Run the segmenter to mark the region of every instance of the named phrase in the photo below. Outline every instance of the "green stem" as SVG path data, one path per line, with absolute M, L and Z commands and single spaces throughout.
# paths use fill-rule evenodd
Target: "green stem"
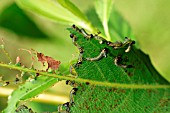
M 77 82 L 84 83 L 89 83 L 91 85 L 95 85 L 109 87 L 123 88 L 126 89 L 155 89 L 166 88 L 170 88 L 170 85 L 156 85 L 158 84 L 152 85 L 136 84 L 128 84 L 114 83 L 104 82 L 91 80 L 79 78 L 70 78 L 72 77 L 58 75 L 45 72 L 42 72 L 31 69 L 25 68 L 18 66 L 17 66 L 10 64 L 11 65 L 7 64 L 1 63 L 0 64 L 1 67 L 5 67 L 11 69 L 22 71 L 27 72 L 39 73 L 41 75 L 52 77 L 53 77 L 66 80 L 73 80 Z

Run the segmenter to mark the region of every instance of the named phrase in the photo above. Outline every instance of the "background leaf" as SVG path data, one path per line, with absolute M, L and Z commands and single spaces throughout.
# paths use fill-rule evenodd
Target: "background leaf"
M 71 28 L 69 28 L 70 33 L 76 35 L 79 46 L 83 48 L 83 59 L 95 57 L 99 55 L 102 49 L 107 48 L 107 58 L 104 57 L 97 61 L 93 61 L 83 60 L 82 64 L 78 67 L 74 66 L 80 78 L 93 80 L 112 83 L 130 84 L 134 84 L 131 89 L 121 88 L 117 88 L 102 86 L 98 86 L 80 83 L 78 83 L 78 90 L 75 97 L 75 105 L 71 109 L 72 112 L 87 112 L 128 112 L 126 113 L 133 112 L 168 112 L 170 105 L 170 89 L 166 88 L 158 89 L 154 88 L 148 89 L 142 88 L 144 89 L 136 89 L 134 85 L 157 85 L 162 84 L 169 85 L 168 81 L 165 80 L 153 67 L 147 55 L 146 55 L 141 51 L 133 47 L 131 51 L 127 53 L 124 52 L 127 47 L 115 50 L 111 47 L 110 47 L 105 43 L 100 45 L 99 42 L 93 38 L 89 40 L 85 39 L 83 35 L 76 31 Z M 132 68 L 122 68 L 114 64 L 114 60 L 116 56 L 121 56 L 122 60 L 121 64 L 122 63 L 128 65 L 132 65 Z
M 108 31 L 111 38 L 110 40 L 113 42 L 119 40 L 123 41 L 125 37 L 128 37 L 134 40 L 136 40 L 136 39 L 129 24 L 128 23 L 122 16 L 115 8 L 116 7 L 113 7 L 110 13 L 111 13 L 108 19 L 108 30 L 110 31 Z M 94 8 L 90 8 L 87 12 L 86 14 L 88 18 L 92 23 L 92 25 L 93 25 L 101 31 L 101 34 L 104 34 L 105 32 L 102 22 L 101 22 L 99 17 Z M 136 42 L 136 47 L 139 47 L 139 45 L 137 41 Z M 106 35 L 105 38 L 106 39 L 107 39 Z
M 2 112 L 6 113 L 13 113 L 16 109 L 18 103 L 23 100 L 23 101 L 34 97 L 41 93 L 48 88 L 55 84 L 58 80 L 58 79 L 52 77 L 44 76 L 40 76 L 38 77 L 36 78 L 38 79 L 33 79 L 29 81 L 28 81 L 23 85 L 21 86 L 12 93 L 9 97 L 8 104 L 7 108 Z
M 112 10 L 110 15 L 111 15 L 109 19 L 108 26 L 109 24 L 109 31 L 112 38 L 112 41 L 119 40 L 123 41 L 124 39 L 124 37 L 128 37 L 134 40 L 136 40 L 136 39 L 130 26 L 128 23 L 123 17 L 116 9 L 115 6 Z M 138 42 L 136 41 L 137 42 L 136 46 L 138 46 Z
M 99 0 L 101 1 L 97 0 L 95 2 L 95 8 L 98 15 L 102 23 L 106 36 L 107 40 L 109 40 L 110 42 L 111 39 L 108 27 L 108 22 L 110 15 L 113 5 L 114 0 Z
M 90 23 L 79 9 L 68 0 L 63 0 L 65 1 L 58 0 L 58 2 L 54 0 L 55 1 L 43 0 L 28 0 L 30 1 L 24 0 L 17 0 L 17 4 L 21 7 L 28 10 L 33 11 L 33 12 L 39 14 L 37 15 L 42 15 L 46 17 L 47 18 L 59 23 L 66 24 L 66 25 L 74 23 L 79 25 L 82 26 L 83 26 L 87 29 L 91 31 L 93 31 L 92 26 L 91 27 Z
M 89 23 L 88 22 L 87 17 L 76 7 L 73 3 L 68 0 L 57 0 L 59 4 L 63 6 L 65 8 L 70 12 L 71 12 L 76 16 L 85 22 Z M 81 23 L 80 22 L 80 24 L 81 24 Z

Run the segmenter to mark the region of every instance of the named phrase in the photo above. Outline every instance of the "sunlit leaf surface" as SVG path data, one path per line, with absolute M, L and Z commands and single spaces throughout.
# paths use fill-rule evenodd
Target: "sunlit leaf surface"
M 19 6 L 25 9 L 33 12 L 39 15 L 41 15 L 45 17 L 58 23 L 66 24 L 67 25 L 73 23 L 79 24 L 80 26 L 84 26 L 88 29 L 92 31 L 90 24 L 86 17 L 81 12 L 71 1 L 65 0 L 50 0 L 52 1 L 46 0 L 18 0 L 16 1 Z

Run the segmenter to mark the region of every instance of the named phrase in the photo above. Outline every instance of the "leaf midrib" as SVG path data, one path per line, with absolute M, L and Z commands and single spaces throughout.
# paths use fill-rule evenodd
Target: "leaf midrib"
M 142 84 L 124 84 L 118 83 L 102 82 L 93 80 L 85 79 L 77 78 L 73 78 L 68 76 L 64 76 L 53 74 L 52 74 L 45 72 L 41 72 L 34 70 L 26 68 L 20 67 L 13 65 L 6 64 L 2 63 L 0 63 L 0 67 L 5 67 L 7 68 L 21 71 L 28 72 L 38 73 L 42 75 L 43 76 L 47 76 L 61 79 L 70 80 L 75 80 L 73 81 L 81 83 L 85 83 L 89 82 L 91 86 L 92 85 L 96 85 L 110 87 L 124 88 L 127 89 L 155 89 L 170 88 L 170 85 L 169 84 L 163 85 L 159 85 L 155 84 L 157 85 L 152 84 L 148 85 Z

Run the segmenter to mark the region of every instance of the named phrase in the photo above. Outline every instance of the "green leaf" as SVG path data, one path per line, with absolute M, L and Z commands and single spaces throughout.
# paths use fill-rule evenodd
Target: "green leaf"
M 80 18 L 80 19 L 85 21 L 86 23 L 88 21 L 86 16 L 76 7 L 73 3 L 68 0 L 57 0 L 60 5 L 61 5 L 69 11 L 71 12 L 76 16 Z
M 129 24 L 128 23 L 116 9 L 117 8 L 113 7 L 110 13 L 110 15 L 108 19 L 108 31 L 111 39 L 109 40 L 113 42 L 119 40 L 123 41 L 124 39 L 124 37 L 128 37 L 134 40 L 136 39 Z M 105 30 L 102 22 L 101 22 L 99 17 L 101 17 L 95 12 L 97 11 L 93 8 L 90 8 L 86 13 L 87 16 L 90 21 L 91 21 L 92 25 L 99 29 L 100 32 L 101 30 L 101 34 L 105 35 L 104 34 L 106 30 Z M 138 41 L 136 44 L 137 48 L 139 46 Z M 107 39 L 108 39 L 106 35 L 104 38 Z
M 29 99 L 34 97 L 41 93 L 48 88 L 55 84 L 58 80 L 58 79 L 53 77 L 43 76 L 40 75 L 40 76 L 36 78 L 38 79 L 33 79 L 29 81 L 28 81 L 23 85 L 19 87 L 19 88 L 14 91 L 13 92 L 8 98 L 8 104 L 7 108 L 2 112 L 6 113 L 14 113 L 14 112 L 16 109 L 17 105 L 20 101 Z
M 108 22 L 110 15 L 113 5 L 113 2 L 115 1 L 111 0 L 99 0 L 101 1 L 98 0 L 96 1 L 95 2 L 95 8 L 99 17 L 101 21 L 106 35 L 108 41 L 109 40 L 110 42 L 111 39 L 108 28 Z
M 58 23 L 69 25 L 67 24 L 73 24 L 73 23 L 77 24 L 81 26 L 85 26 L 85 28 L 91 31 L 93 30 L 91 25 L 90 24 L 90 23 L 77 7 L 69 1 L 67 0 L 61 1 L 59 0 L 58 2 L 54 0 L 51 1 L 47 0 L 16 0 L 17 4 L 22 8 L 26 10 L 28 10 L 38 14 L 38 15 L 42 15 L 49 19 L 50 19 Z
M 140 50 L 134 47 L 127 53 L 125 53 L 127 46 L 116 50 L 111 47 L 107 45 L 107 43 L 100 44 L 99 41 L 94 38 L 87 40 L 83 35 L 71 28 L 68 28 L 71 34 L 74 34 L 77 38 L 76 42 L 79 46 L 83 48 L 83 60 L 81 65 L 75 67 L 75 69 L 78 74 L 78 78 L 84 79 L 89 79 L 89 81 L 87 80 L 86 83 L 76 83 L 78 86 L 78 90 L 74 98 L 74 103 L 76 104 L 71 107 L 71 112 L 75 113 L 80 112 L 99 112 L 103 113 L 107 112 L 118 113 L 116 112 L 124 113 L 128 113 L 135 112 L 139 113 L 150 112 L 161 112 L 165 113 L 169 111 L 170 105 L 170 84 L 155 70 L 150 61 L 149 57 Z M 87 58 L 93 58 L 99 55 L 104 48 L 107 49 L 107 58 L 103 57 L 96 61 L 91 61 L 85 59 Z M 115 65 L 114 61 L 117 56 L 121 56 L 122 59 L 121 63 L 125 65 L 132 65 L 128 68 L 123 68 Z M 99 81 L 104 84 L 109 84 L 107 85 L 94 85 L 92 81 Z M 120 87 L 112 87 L 108 85 L 114 83 L 120 84 Z M 163 87 L 158 89 L 158 85 L 166 85 L 169 87 Z M 131 85 L 131 87 L 126 88 L 126 85 Z M 150 85 L 154 86 L 156 87 L 150 87 Z

